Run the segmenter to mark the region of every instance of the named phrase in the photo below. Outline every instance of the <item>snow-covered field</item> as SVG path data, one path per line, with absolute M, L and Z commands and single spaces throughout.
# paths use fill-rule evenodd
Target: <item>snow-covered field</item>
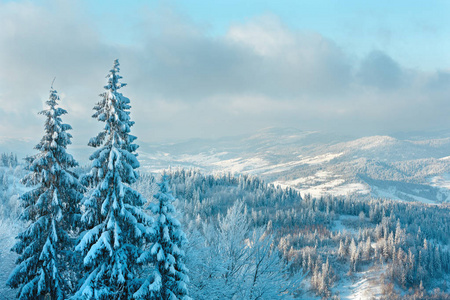
M 8 277 L 11 271 L 15 265 L 15 260 L 17 256 L 14 252 L 10 251 L 15 242 L 15 238 L 20 230 L 18 223 L 12 221 L 0 219 L 0 299 L 13 299 L 16 292 L 5 285 Z
M 357 273 L 353 273 L 353 275 L 342 278 L 339 286 L 337 289 L 339 293 L 342 300 L 346 299 L 350 300 L 373 299 L 379 299 L 381 295 L 381 275 L 386 271 L 378 266 L 376 267 L 369 266 L 363 271 Z
M 450 174 L 446 173 L 445 173 L 431 178 L 430 181 L 433 186 L 449 189 L 450 191 Z
M 269 128 L 252 135 L 230 137 L 213 140 L 190 140 L 177 143 L 151 144 L 140 142 L 139 155 L 142 171 L 159 172 L 170 167 L 175 168 L 193 168 L 208 172 L 228 172 L 234 174 L 250 174 L 259 176 L 266 181 L 282 186 L 296 188 L 304 194 L 310 194 L 314 196 L 333 195 L 362 194 L 407 201 L 420 201 L 426 203 L 437 203 L 450 201 L 450 138 L 445 133 L 436 137 L 428 138 L 401 139 L 389 136 L 372 136 L 357 138 L 342 137 L 332 134 L 303 131 L 290 128 Z M 428 194 L 402 188 L 395 188 L 406 182 L 420 184 L 436 189 Z M 86 153 L 74 153 L 81 158 L 89 157 Z M 374 184 L 371 179 L 387 182 Z M 79 151 L 75 146 L 74 151 Z
M 284 187 L 290 187 L 299 190 L 303 195 L 308 194 L 314 196 L 360 194 L 376 197 L 408 201 L 418 201 L 426 203 L 437 203 L 450 201 L 450 176 L 450 161 L 447 156 L 450 151 L 450 143 L 447 137 L 409 141 L 387 136 L 374 136 L 355 139 L 348 139 L 325 135 L 317 132 L 307 132 L 290 129 L 274 129 L 263 130 L 255 135 L 226 138 L 222 140 L 197 140 L 161 145 L 142 145 L 139 156 L 144 170 L 155 172 L 171 167 L 195 168 L 207 172 L 228 172 L 234 174 L 250 174 L 260 176 L 268 182 Z M 403 186 L 404 182 L 424 185 L 433 189 L 420 192 L 413 186 Z

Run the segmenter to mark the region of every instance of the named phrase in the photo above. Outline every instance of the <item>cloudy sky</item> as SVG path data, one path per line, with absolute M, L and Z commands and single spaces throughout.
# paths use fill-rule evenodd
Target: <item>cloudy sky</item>
M 43 117 L 37 114 L 47 97 L 52 80 L 62 99 L 61 106 L 70 112 L 64 120 L 73 126 L 74 144 L 83 145 L 100 130 L 100 125 L 90 117 L 104 85 L 105 77 L 115 58 L 120 58 L 122 78 L 129 85 L 121 91 L 132 100 L 132 118 L 136 121 L 133 133 L 146 142 L 204 137 L 216 137 L 252 132 L 265 127 L 293 127 L 306 130 L 330 130 L 358 135 L 387 134 L 399 131 L 450 129 L 450 1 L 316 1 L 285 0 L 277 1 L 243 0 L 115 1 L 0 1 L 0 137 L 18 137 L 37 141 L 43 132 Z

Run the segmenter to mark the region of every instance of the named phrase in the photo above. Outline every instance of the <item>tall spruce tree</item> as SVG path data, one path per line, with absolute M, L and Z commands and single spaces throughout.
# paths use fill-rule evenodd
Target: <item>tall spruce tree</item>
M 155 219 L 152 230 L 153 234 L 152 243 L 148 250 L 143 253 L 139 258 L 139 262 L 145 264 L 149 264 L 154 267 L 154 271 L 134 295 L 134 299 L 174 300 L 181 299 L 186 300 L 191 299 L 188 295 L 188 290 L 187 285 L 189 280 L 184 262 L 185 254 L 183 247 L 187 242 L 187 238 L 181 228 L 181 223 L 174 217 L 175 209 L 172 203 L 176 200 L 172 195 L 169 189 L 167 176 L 163 176 L 162 182 L 158 184 L 160 189 L 158 193 L 154 196 L 156 203 L 151 203 L 150 208 L 154 215 Z
M 134 170 L 140 166 L 135 153 L 138 146 L 132 142 L 137 138 L 130 134 L 130 129 L 134 123 L 130 118 L 130 100 L 118 91 L 127 84 L 118 81 L 122 78 L 119 74 L 119 62 L 115 59 L 113 67 L 107 76 L 107 84 L 101 100 L 94 108 L 95 112 L 93 118 L 105 123 L 104 129 L 95 137 L 90 140 L 89 145 L 98 149 L 89 157 L 93 164 L 90 171 L 82 180 L 83 184 L 92 187 L 90 194 L 84 201 L 84 213 L 82 217 L 83 222 L 88 229 L 83 236 L 75 249 L 83 253 L 85 270 L 84 281 L 73 298 L 79 299 L 130 299 L 135 291 L 134 286 L 138 268 L 137 259 L 141 253 L 140 249 L 151 224 L 152 219 L 143 212 L 142 207 L 146 201 L 139 193 L 129 186 L 138 179 L 138 173 Z
M 68 290 L 64 277 L 65 262 L 73 244 L 68 232 L 74 229 L 76 221 L 79 217 L 79 202 L 81 201 L 83 188 L 70 168 L 77 166 L 75 159 L 66 152 L 67 145 L 71 144 L 71 134 L 66 131 L 72 129 L 70 125 L 62 123 L 61 116 L 67 113 L 64 109 L 57 107 L 59 99 L 56 91 L 51 87 L 49 99 L 46 103 L 49 107 L 39 113 L 46 117 L 45 126 L 45 134 L 36 148 L 39 153 L 26 159 L 28 164 L 25 168 L 31 172 L 22 179 L 23 184 L 36 187 L 20 196 L 24 210 L 20 218 L 30 223 L 26 229 L 17 236 L 18 241 L 12 250 L 18 253 L 19 257 L 16 262 L 17 266 L 11 274 L 7 282 L 10 287 L 19 288 L 17 296 L 20 299 L 44 299 L 44 297 L 61 300 L 66 298 Z

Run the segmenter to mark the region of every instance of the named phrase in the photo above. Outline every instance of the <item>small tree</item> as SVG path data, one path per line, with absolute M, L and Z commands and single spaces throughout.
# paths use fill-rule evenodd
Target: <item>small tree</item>
M 346 249 L 345 244 L 342 239 L 341 241 L 340 239 L 340 243 L 338 251 L 338 255 L 339 259 L 344 260 L 347 253 Z
M 145 236 L 148 232 L 152 219 L 143 212 L 142 207 L 146 201 L 139 193 L 129 186 L 138 179 L 138 173 L 134 170 L 139 167 L 135 152 L 138 146 L 132 142 L 137 138 L 130 134 L 130 128 L 135 123 L 129 119 L 130 100 L 122 95 L 118 90 L 126 85 L 120 82 L 119 67 L 119 62 L 115 59 L 113 67 L 107 77 L 108 81 L 104 93 L 100 95 L 103 99 L 93 108 L 97 112 L 92 116 L 105 124 L 104 129 L 95 137 L 90 140 L 89 145 L 98 149 L 90 157 L 92 164 L 91 171 L 83 178 L 82 183 L 93 188 L 84 202 L 85 211 L 82 217 L 82 221 L 88 229 L 75 249 L 83 253 L 85 271 L 83 283 L 75 295 L 75 299 L 130 299 L 135 290 L 135 281 L 138 270 L 137 259 L 140 255 Z
M 151 203 L 150 208 L 155 217 L 155 222 L 153 226 L 152 246 L 140 256 L 139 262 L 145 264 L 152 264 L 155 268 L 153 273 L 133 296 L 137 299 L 159 299 L 164 300 L 189 299 L 187 285 L 189 280 L 184 262 L 185 254 L 183 248 L 187 241 L 186 237 L 181 228 L 180 222 L 174 217 L 175 209 L 172 203 L 176 200 L 172 195 L 169 189 L 167 176 L 163 176 L 162 181 L 159 185 L 160 191 L 154 197 L 157 203 Z
M 66 296 L 68 289 L 63 275 L 64 263 L 68 252 L 62 252 L 70 248 L 72 244 L 68 232 L 74 228 L 79 217 L 79 209 L 78 204 L 82 197 L 83 187 L 79 184 L 76 176 L 69 169 L 78 164 L 71 155 L 66 152 L 66 148 L 71 142 L 71 136 L 67 131 L 71 129 L 70 125 L 62 123 L 61 116 L 67 113 L 64 109 L 57 107 L 59 99 L 57 92 L 51 87 L 50 96 L 47 102 L 48 108 L 39 113 L 46 116 L 45 129 L 45 134 L 36 148 L 40 153 L 26 159 L 28 164 L 26 168 L 30 173 L 23 178 L 22 182 L 28 186 L 36 186 L 32 190 L 21 195 L 22 205 L 24 209 L 20 218 L 31 223 L 18 237 L 18 241 L 12 249 L 20 255 L 16 262 L 17 266 L 11 274 L 7 282 L 9 286 L 15 288 L 20 287 L 17 297 L 23 299 L 43 299 L 46 295 L 53 299 L 63 300 Z
M 189 265 L 194 269 L 196 276 L 192 276 L 192 292 L 196 299 L 247 299 L 252 300 L 261 299 L 290 299 L 292 295 L 298 289 L 303 277 L 302 271 L 296 272 L 290 272 L 290 264 L 286 264 L 275 244 L 274 238 L 270 233 L 270 226 L 251 229 L 245 206 L 242 201 L 236 201 L 233 206 L 229 208 L 225 216 L 219 217 L 217 229 L 211 224 L 203 223 L 203 232 L 204 240 L 199 239 L 199 245 L 191 246 Z
M 245 288 L 239 291 L 240 299 L 248 299 L 252 300 L 263 299 L 287 299 L 291 298 L 291 294 L 297 289 L 299 284 L 302 279 L 301 272 L 297 272 L 294 274 L 289 274 L 289 265 L 286 265 L 275 244 L 274 237 L 263 228 L 255 228 L 246 243 L 246 247 L 248 263 L 247 273 L 245 277 Z
M 349 247 L 350 263 L 350 268 L 352 271 L 356 271 L 357 265 L 359 259 L 359 255 L 358 248 L 353 238 L 352 240 Z

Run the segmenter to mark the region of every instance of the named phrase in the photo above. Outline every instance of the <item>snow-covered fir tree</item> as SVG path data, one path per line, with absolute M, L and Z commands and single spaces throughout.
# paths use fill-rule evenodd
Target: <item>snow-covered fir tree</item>
M 43 299 L 47 297 L 60 300 L 65 299 L 68 293 L 68 286 L 64 279 L 64 272 L 70 251 L 73 244 L 68 232 L 73 230 L 79 217 L 79 202 L 81 201 L 83 188 L 79 183 L 76 176 L 69 170 L 77 165 L 75 159 L 66 152 L 67 145 L 71 144 L 71 134 L 66 131 L 72 129 L 70 125 L 62 123 L 61 116 L 67 113 L 64 109 L 57 107 L 59 99 L 56 91 L 51 87 L 49 99 L 45 102 L 49 107 L 39 113 L 46 117 L 45 126 L 45 134 L 36 148 L 39 153 L 26 159 L 28 164 L 26 168 L 30 173 L 24 177 L 22 181 L 25 185 L 35 187 L 34 189 L 21 195 L 23 210 L 21 218 L 29 224 L 25 230 L 18 235 L 18 241 L 12 250 L 18 253 L 19 257 L 16 262 L 17 266 L 11 274 L 7 283 L 10 287 L 19 288 L 17 296 L 20 299 Z
M 75 250 L 83 252 L 85 272 L 82 284 L 74 296 L 75 299 L 130 299 L 135 290 L 138 267 L 137 260 L 140 255 L 145 236 L 148 232 L 152 219 L 141 209 L 146 201 L 139 193 L 129 186 L 139 177 L 135 169 L 140 166 L 135 153 L 138 146 L 132 142 L 137 138 L 130 134 L 130 129 L 134 123 L 130 118 L 130 100 L 118 91 L 127 84 L 120 83 L 119 62 L 115 59 L 113 67 L 107 76 L 107 84 L 104 92 L 99 96 L 103 97 L 94 108 L 95 112 L 93 117 L 105 123 L 104 129 L 95 137 L 90 140 L 89 145 L 98 149 L 89 157 L 92 162 L 91 170 L 82 180 L 83 184 L 92 188 L 84 201 L 84 210 L 82 221 L 88 229 L 83 235 Z
M 153 226 L 153 234 L 152 243 L 148 250 L 143 253 L 139 259 L 139 263 L 154 265 L 154 271 L 134 295 L 136 299 L 185 300 L 191 299 L 188 295 L 188 289 L 187 285 L 189 281 L 188 275 L 188 271 L 184 263 L 185 254 L 183 247 L 187 243 L 187 239 L 181 228 L 181 224 L 175 217 L 175 210 L 173 203 L 175 200 L 169 189 L 167 176 L 162 176 L 162 182 L 158 184 L 160 189 L 158 193 L 154 195 L 156 203 L 150 203 L 150 208 L 154 215 L 155 219 Z

